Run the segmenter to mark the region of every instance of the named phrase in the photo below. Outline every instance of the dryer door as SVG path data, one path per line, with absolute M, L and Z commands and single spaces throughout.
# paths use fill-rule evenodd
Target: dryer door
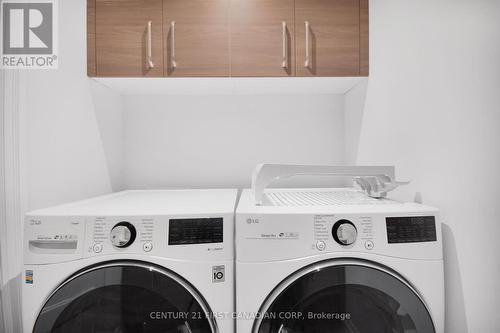
M 431 317 L 425 305 L 414 289 L 401 277 L 395 273 L 381 266 L 367 262 L 357 261 L 326 261 L 309 266 L 297 272 L 282 282 L 271 294 L 263 305 L 253 328 L 253 333 L 315 333 L 319 332 L 340 333 L 435 333 Z
M 174 273 L 150 264 L 137 262 L 112 262 L 87 269 L 69 279 L 52 293 L 39 314 L 33 332 L 38 333 L 68 333 L 106 332 L 113 333 L 152 333 L 156 332 L 169 333 L 195 333 L 218 332 L 216 324 L 210 315 L 211 311 L 202 297 L 189 283 Z

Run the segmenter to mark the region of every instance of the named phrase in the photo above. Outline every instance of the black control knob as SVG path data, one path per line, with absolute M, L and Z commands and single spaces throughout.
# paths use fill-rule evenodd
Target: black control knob
M 134 226 L 128 222 L 124 221 L 120 222 L 113 227 L 110 233 L 110 239 L 113 246 L 120 248 L 124 248 L 130 246 L 134 241 L 136 237 L 136 230 Z
M 343 219 L 336 222 L 332 229 L 332 235 L 335 241 L 341 245 L 346 246 L 353 244 L 356 240 L 357 236 L 357 230 L 355 226 L 351 221 Z

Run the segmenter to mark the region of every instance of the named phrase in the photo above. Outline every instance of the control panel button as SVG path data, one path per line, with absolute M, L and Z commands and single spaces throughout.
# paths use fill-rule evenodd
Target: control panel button
M 368 250 L 372 250 L 374 247 L 374 243 L 370 240 L 365 241 L 365 245 L 364 243 L 366 249 Z
M 96 243 L 95 245 L 94 243 L 93 250 L 96 253 L 100 253 L 102 251 L 103 247 L 102 243 Z
M 316 245 L 316 249 L 320 251 L 324 251 L 326 247 L 326 245 L 324 241 L 317 241 Z
M 148 242 L 147 242 L 143 244 L 143 249 L 145 252 L 149 252 L 151 251 L 153 247 L 152 243 Z
M 123 221 L 115 225 L 112 229 L 110 235 L 110 239 L 113 246 L 120 248 L 124 248 L 130 246 L 134 241 L 136 237 L 136 229 L 131 223 Z
M 356 240 L 357 236 L 357 230 L 355 226 L 351 221 L 343 219 L 336 222 L 332 229 L 332 235 L 335 241 L 341 245 L 346 246 L 353 244 Z

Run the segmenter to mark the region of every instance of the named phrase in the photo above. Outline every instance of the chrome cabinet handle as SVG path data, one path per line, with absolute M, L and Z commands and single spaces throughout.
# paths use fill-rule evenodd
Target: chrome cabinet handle
M 152 21 L 149 21 L 147 25 L 147 41 L 146 45 L 147 63 L 148 69 L 151 69 L 155 67 L 154 63 L 152 60 Z
M 174 69 L 177 67 L 175 53 L 175 26 L 176 22 L 172 20 L 171 25 L 171 68 Z
M 310 64 L 309 44 L 309 30 L 310 30 L 308 21 L 305 21 L 305 58 L 304 67 L 308 68 Z
M 288 51 L 287 30 L 287 25 L 285 21 L 283 21 L 282 24 L 282 43 L 283 47 L 282 54 L 282 68 L 287 69 L 288 67 Z

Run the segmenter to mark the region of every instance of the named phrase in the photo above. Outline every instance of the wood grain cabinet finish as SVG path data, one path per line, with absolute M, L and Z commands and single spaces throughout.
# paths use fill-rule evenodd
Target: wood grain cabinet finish
M 231 75 L 248 77 L 255 76 L 293 76 L 295 72 L 294 0 L 231 0 Z
M 214 77 L 230 75 L 229 39 L 229 0 L 163 0 L 164 34 L 164 68 L 165 76 L 178 77 Z
M 170 77 L 230 77 L 343 76 L 368 76 L 369 68 L 368 0 L 87 0 L 87 59 L 88 76 L 113 77 L 165 76 Z
M 360 76 L 369 76 L 369 0 L 360 0 Z
M 360 76 L 360 0 L 295 0 L 296 53 L 296 76 Z
M 96 53 L 95 30 L 96 26 L 95 19 L 96 14 L 95 12 L 96 0 L 88 0 L 87 3 L 87 72 L 88 76 L 92 77 L 97 75 L 96 70 Z
M 95 25 L 96 49 L 95 53 L 96 65 L 96 75 L 104 77 L 108 76 L 113 77 L 121 76 L 128 77 L 163 76 L 162 13 L 162 0 L 95 0 Z

